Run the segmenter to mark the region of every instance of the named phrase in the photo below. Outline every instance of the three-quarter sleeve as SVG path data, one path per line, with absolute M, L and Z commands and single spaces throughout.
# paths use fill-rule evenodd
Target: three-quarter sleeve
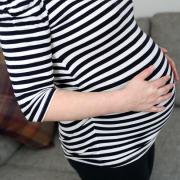
M 5 57 L 5 61 L 14 93 L 15 97 L 20 108 L 25 117 L 28 121 L 37 122 L 42 122 L 49 107 L 51 101 L 56 89 L 53 82 L 54 78 L 53 73 L 52 54 L 51 47 L 51 36 L 49 27 L 48 14 L 43 0 L 0 0 L 0 40 L 2 51 Z

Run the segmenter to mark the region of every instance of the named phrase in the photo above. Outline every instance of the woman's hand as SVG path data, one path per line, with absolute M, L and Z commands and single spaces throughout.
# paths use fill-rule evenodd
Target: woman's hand
M 151 81 L 145 81 L 145 80 L 153 71 L 154 67 L 150 66 L 141 72 L 137 75 L 131 80 L 129 82 L 127 85 L 124 89 L 126 96 L 126 100 L 128 107 L 127 107 L 129 111 L 139 111 L 154 112 L 158 112 L 163 110 L 166 108 L 163 106 L 156 106 L 158 105 L 162 102 L 168 99 L 173 95 L 172 92 L 168 91 L 174 87 L 174 83 L 172 83 L 166 84 L 170 77 L 167 75 L 155 80 Z
M 174 73 L 175 78 L 176 82 L 175 81 L 176 84 L 179 83 L 180 78 L 179 75 L 176 65 L 173 59 L 167 55 L 168 51 L 166 48 L 162 48 L 161 46 L 161 49 L 164 53 L 166 57 L 167 58 L 169 63 L 171 66 Z

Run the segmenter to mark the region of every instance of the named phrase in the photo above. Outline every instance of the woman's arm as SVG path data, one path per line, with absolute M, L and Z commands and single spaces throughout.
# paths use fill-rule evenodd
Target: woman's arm
M 163 94 L 158 92 L 165 92 L 168 90 L 166 86 L 166 91 L 162 90 L 157 91 L 160 85 L 163 86 L 165 81 L 163 79 L 157 82 L 155 82 L 153 86 L 149 83 L 145 82 L 144 78 L 152 73 L 150 69 L 140 74 L 138 78 L 129 86 L 129 90 L 121 90 L 110 92 L 79 92 L 63 90 L 56 87 L 53 82 L 54 78 L 53 73 L 53 68 L 51 46 L 51 36 L 49 27 L 48 16 L 45 6 L 42 0 L 32 0 L 30 4 L 28 0 L 21 1 L 17 0 L 8 2 L 6 1 L 0 2 L 0 41 L 3 53 L 5 57 L 5 61 L 16 100 L 25 116 L 28 121 L 36 122 L 49 121 L 74 120 L 79 120 L 90 117 L 128 111 L 135 109 L 142 110 L 146 110 L 154 112 L 158 111 L 162 108 L 153 107 L 153 104 L 160 103 L 160 100 L 165 100 L 164 98 L 158 99 L 159 96 Z M 131 92 L 133 87 L 137 87 L 133 93 Z
M 43 120 L 45 112 L 46 112 L 50 101 L 56 89 L 53 83 L 53 69 L 51 47 L 51 39 L 48 18 L 45 6 L 42 0 L 34 0 L 30 1 L 26 0 L 21 1 L 17 0 L 12 1 L 0 1 L 0 41 L 7 69 L 17 102 L 25 116 L 28 121 L 36 122 L 40 122 Z
M 114 92 L 77 92 L 58 89 L 53 82 L 53 68 L 51 48 L 51 38 L 47 12 L 42 0 L 32 0 L 30 4 L 27 0 L 22 1 L 14 0 L 9 3 L 7 2 L 0 2 L 0 40 L 3 53 L 5 57 L 5 61 L 16 99 L 23 113 L 28 121 L 36 122 L 49 121 L 72 120 L 81 120 L 79 119 L 90 117 L 107 114 L 112 112 L 116 109 L 115 106 L 119 106 L 119 111 L 126 111 L 125 100 L 124 93 L 119 93 L 119 104 Z
M 57 89 L 55 92 L 46 115 L 45 116 L 44 121 L 49 121 L 72 120 L 76 120 L 103 115 L 114 113 L 117 113 L 131 111 L 135 111 L 158 112 L 163 110 L 166 108 L 163 106 L 155 106 L 158 104 L 168 99 L 174 94 L 168 93 L 170 89 L 175 85 L 172 83 L 166 85 L 167 81 L 169 80 L 170 76 L 164 76 L 156 80 L 150 81 L 144 80 L 153 72 L 153 68 L 151 66 L 142 71 L 129 81 L 126 87 L 122 89 L 110 92 L 111 91 L 105 92 L 77 92 Z
M 128 111 L 127 94 L 127 92 L 123 89 L 118 91 L 98 92 L 79 92 L 67 90 L 57 89 L 55 92 L 48 110 L 45 116 L 44 121 L 50 121 L 71 120 L 80 120 L 86 118 L 98 116 L 107 114 L 111 113 L 124 112 Z

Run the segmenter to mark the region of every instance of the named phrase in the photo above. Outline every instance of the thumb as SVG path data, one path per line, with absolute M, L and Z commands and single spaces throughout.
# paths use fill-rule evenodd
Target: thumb
M 143 80 L 147 78 L 153 71 L 155 69 L 154 65 L 152 65 L 142 71 L 137 75 L 136 74 L 136 78 L 142 79 Z

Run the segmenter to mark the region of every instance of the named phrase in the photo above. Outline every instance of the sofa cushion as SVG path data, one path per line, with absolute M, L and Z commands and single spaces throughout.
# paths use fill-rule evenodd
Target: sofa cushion
M 9 77 L 5 63 L 0 63 L 0 75 L 1 73 L 0 80 L 0 134 L 13 138 L 21 143 L 33 148 L 43 148 L 48 147 L 53 145 L 54 131 L 55 124 L 56 123 L 52 122 L 34 123 L 26 120 L 20 109 L 20 108 L 15 98 L 13 91 L 12 86 L 10 82 Z
M 73 179 L 73 169 L 68 163 L 63 154 L 62 148 L 61 148 L 59 139 L 58 138 L 58 133 L 56 133 L 55 140 L 55 147 L 47 149 L 44 149 L 40 151 L 36 150 L 36 151 L 23 146 L 19 149 L 16 153 L 7 163 L 6 169 L 3 169 L 2 173 L 5 177 L 9 178 L 10 174 L 6 175 L 7 169 L 11 170 L 9 167 L 18 167 L 14 173 L 18 172 L 19 174 L 21 169 L 23 173 L 21 175 L 23 178 L 26 174 L 28 176 L 30 175 L 28 170 L 37 169 L 41 172 L 43 169 L 42 174 L 37 175 L 39 178 L 44 176 L 44 170 L 50 173 L 55 172 L 54 173 L 58 172 L 61 173 L 65 172 L 71 175 L 66 179 Z M 180 127 L 179 115 L 180 111 L 179 107 L 175 107 L 169 119 L 163 127 L 157 138 L 155 147 L 157 154 L 157 158 L 155 155 L 155 167 L 153 177 L 154 180 L 175 180 L 176 176 L 180 174 L 180 169 L 176 168 L 180 163 L 180 145 L 179 143 L 180 135 L 179 131 Z M 55 178 L 52 174 L 51 180 L 55 180 Z M 172 179 L 168 179 L 170 174 Z M 36 173 L 33 170 L 32 173 Z M 1 169 L 0 174 L 1 176 Z M 36 178 L 32 180 L 35 180 Z M 49 177 L 51 176 L 46 176 Z
M 80 179 L 76 172 L 65 172 L 54 170 L 48 170 L 39 168 L 35 168 L 31 167 L 32 168 L 24 167 L 14 166 L 8 165 L 6 165 L 0 168 L 0 177 L 3 177 L 2 180 L 80 180 Z
M 65 158 L 64 155 L 59 138 L 58 132 L 57 131 L 55 138 L 55 146 L 51 148 L 40 150 L 36 150 L 28 148 L 25 146 L 21 146 L 21 147 L 16 153 L 8 162 L 7 164 L 21 167 L 37 168 L 42 168 L 47 170 L 63 172 L 63 171 L 67 171 L 71 172 L 74 170 L 70 166 L 68 162 Z
M 174 60 L 180 73 L 180 22 L 180 13 L 158 13 L 152 17 L 151 24 L 151 35 L 154 40 L 162 47 L 168 48 L 169 54 Z M 180 106 L 180 83 L 175 87 L 177 87 L 176 96 L 176 105 Z
M 0 135 L 0 165 L 4 164 L 14 153 L 21 145 L 21 144 L 15 141 L 9 137 L 4 136 Z
M 179 130 L 180 128 L 180 121 L 179 117 L 180 113 L 180 108 L 176 106 L 172 112 L 170 118 L 166 123 L 159 134 L 156 140 L 156 144 L 155 146 L 156 152 L 155 157 L 154 168 L 152 176 L 152 180 L 179 180 L 180 174 L 180 142 L 179 144 L 180 136 Z
M 150 33 L 150 19 L 147 17 L 143 17 L 141 18 L 137 18 L 136 21 L 139 26 L 145 33 L 149 35 Z

